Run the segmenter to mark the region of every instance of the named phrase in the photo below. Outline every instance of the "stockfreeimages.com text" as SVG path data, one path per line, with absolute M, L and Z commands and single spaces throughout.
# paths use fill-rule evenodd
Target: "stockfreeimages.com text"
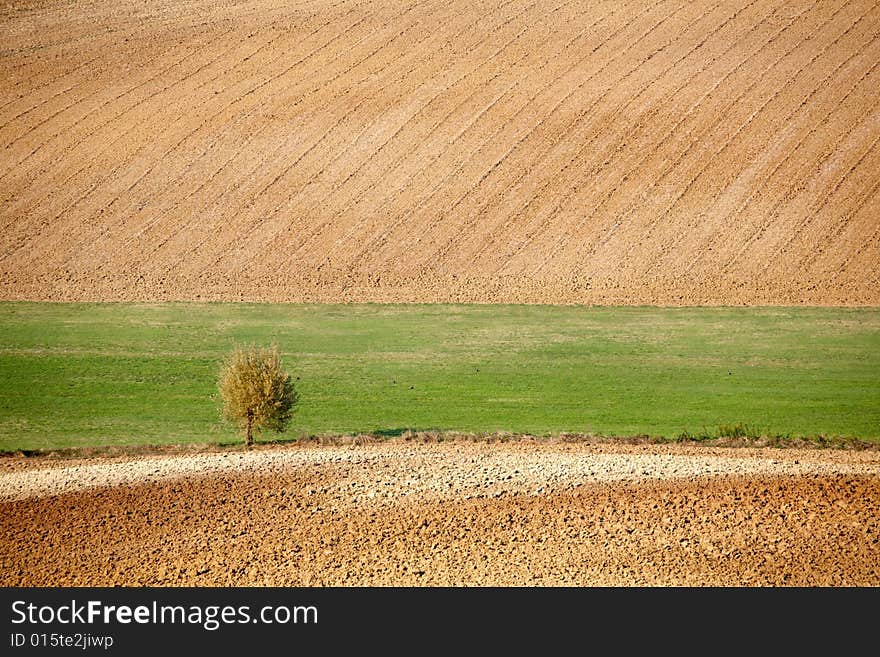
M 147 605 L 109 605 L 97 600 L 90 600 L 83 603 L 73 600 L 68 604 L 56 605 L 38 605 L 20 600 L 12 602 L 13 624 L 107 624 L 182 624 L 201 625 L 205 630 L 215 631 L 225 624 L 261 623 L 266 624 L 318 624 L 318 609 L 314 606 L 296 605 L 263 606 L 253 614 L 249 605 L 232 606 L 210 605 L 160 605 L 156 600 Z

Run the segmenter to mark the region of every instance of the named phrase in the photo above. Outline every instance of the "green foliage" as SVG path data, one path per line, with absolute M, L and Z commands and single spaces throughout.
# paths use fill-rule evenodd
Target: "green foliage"
M 761 437 L 761 432 L 753 428 L 746 424 L 740 422 L 735 424 L 724 424 L 719 426 L 718 433 L 719 437 L 736 439 L 743 438 L 757 438 Z
M 290 375 L 283 370 L 280 355 L 276 346 L 266 348 L 250 347 L 236 347 L 221 367 L 218 386 L 223 405 L 222 412 L 224 418 L 238 426 L 243 432 L 246 444 L 252 444 L 252 432 L 267 430 L 283 432 L 291 420 L 298 397 Z

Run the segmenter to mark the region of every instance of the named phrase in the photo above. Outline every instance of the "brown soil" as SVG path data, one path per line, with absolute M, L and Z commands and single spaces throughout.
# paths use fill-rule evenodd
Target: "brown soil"
M 880 5 L 870 0 L 834 0 L 797 3 L 769 0 L 620 2 L 572 0 L 420 1 L 313 0 L 224 3 L 201 0 L 95 1 L 23 0 L 1 6 L 0 88 L 0 298 L 45 300 L 488 301 L 559 303 L 880 305 Z
M 716 476 L 685 471 L 675 478 L 655 478 L 642 464 L 627 481 L 547 476 L 564 458 L 620 457 L 625 464 L 675 457 L 697 458 L 701 451 L 649 446 L 620 448 L 588 446 L 394 446 L 350 448 L 350 459 L 327 447 L 322 462 L 197 476 L 3 502 L 0 520 L 0 584 L 5 586 L 128 585 L 395 585 L 418 586 L 463 585 L 563 585 L 880 586 L 880 480 L 877 453 L 776 451 L 718 450 Z M 812 475 L 730 475 L 724 463 L 746 459 L 815 468 Z M 490 478 L 458 489 L 462 471 Z M 540 468 L 503 469 L 498 463 L 539 463 Z M 840 470 L 847 465 L 868 469 L 866 475 Z

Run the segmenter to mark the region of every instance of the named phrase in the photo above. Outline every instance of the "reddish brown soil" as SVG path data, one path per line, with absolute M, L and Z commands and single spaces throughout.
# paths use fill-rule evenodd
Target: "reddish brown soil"
M 478 301 L 643 304 L 880 304 L 880 6 L 872 0 L 657 0 L 649 3 L 614 0 L 420 0 L 257 0 L 237 4 L 202 0 L 94 1 L 23 0 L 1 6 L 0 88 L 0 298 L 59 300 L 251 299 L 273 301 Z
M 240 472 L 94 490 L 0 504 L 0 584 L 7 586 L 42 585 L 413 585 L 564 585 L 879 586 L 880 582 L 880 481 L 876 475 L 748 476 L 700 476 L 669 480 L 594 482 L 542 491 L 503 490 L 482 496 L 407 494 L 395 497 L 352 496 L 354 472 L 363 474 L 364 465 L 339 466 L 324 463 L 262 474 Z M 406 472 L 395 472 L 394 460 L 375 464 L 371 476 L 389 479 L 388 486 L 407 493 Z M 471 463 L 472 453 L 462 450 L 462 458 Z

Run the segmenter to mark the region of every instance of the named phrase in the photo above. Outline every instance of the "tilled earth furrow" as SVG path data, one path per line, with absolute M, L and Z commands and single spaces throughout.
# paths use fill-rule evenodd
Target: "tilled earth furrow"
M 458 444 L 395 444 L 260 450 L 244 454 L 149 458 L 105 464 L 84 462 L 69 467 L 3 465 L 0 564 L 3 585 L 281 585 L 404 586 L 487 585 L 712 585 L 877 586 L 880 582 L 880 460 L 876 452 L 799 450 L 691 449 L 673 446 Z

